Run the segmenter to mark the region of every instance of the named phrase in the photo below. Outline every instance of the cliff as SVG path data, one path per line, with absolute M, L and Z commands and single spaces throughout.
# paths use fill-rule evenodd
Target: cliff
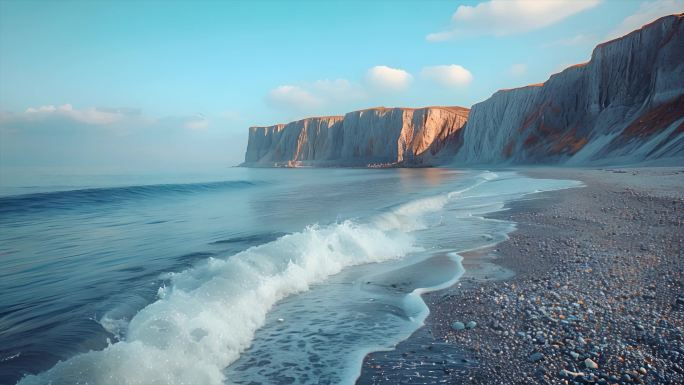
M 598 45 L 587 63 L 578 64 L 550 77 L 546 82 L 515 89 L 501 90 L 469 110 L 460 107 L 392 108 L 376 108 L 348 113 L 344 116 L 309 118 L 283 125 L 250 128 L 249 141 L 244 166 L 420 166 L 452 162 L 459 165 L 498 164 L 623 164 L 666 159 L 684 163 L 684 13 L 661 18 L 623 37 Z
M 250 127 L 248 144 L 244 166 L 284 166 L 288 167 L 309 166 L 410 166 L 431 165 L 450 160 L 458 144 L 458 132 L 467 120 L 469 110 L 459 107 L 390 108 L 379 107 L 348 113 L 344 116 L 314 117 L 285 124 L 263 127 Z
M 589 62 L 571 67 L 550 77 L 545 83 L 509 90 L 498 91 L 490 98 L 472 107 L 469 120 L 463 131 L 463 143 L 454 160 L 461 164 L 541 163 L 593 164 L 600 163 L 621 164 L 684 156 L 684 14 L 664 17 L 625 36 L 602 44 L 595 48 Z

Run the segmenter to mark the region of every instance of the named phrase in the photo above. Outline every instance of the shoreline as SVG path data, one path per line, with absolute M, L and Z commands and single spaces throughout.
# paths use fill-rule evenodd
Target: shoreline
M 375 352 L 365 357 L 357 384 L 428 383 L 520 384 L 525 383 L 572 384 L 576 383 L 621 384 L 641 383 L 674 384 L 684 382 L 684 254 L 684 230 L 684 167 L 662 168 L 594 169 L 524 169 L 515 171 L 537 178 L 581 180 L 586 187 L 542 193 L 507 204 L 506 209 L 486 217 L 514 221 L 518 227 L 506 240 L 490 248 L 463 254 L 465 273 L 457 283 L 449 288 L 422 295 L 430 310 L 425 325 L 391 351 Z M 455 321 L 477 323 L 476 328 L 456 331 L 449 326 Z

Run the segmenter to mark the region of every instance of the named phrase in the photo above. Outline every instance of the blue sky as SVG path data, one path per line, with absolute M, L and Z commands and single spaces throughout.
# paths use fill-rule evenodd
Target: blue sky
M 351 110 L 373 106 L 459 105 L 469 107 L 500 89 L 541 82 L 568 65 L 588 60 L 595 44 L 628 32 L 664 14 L 684 11 L 684 0 L 617 1 L 601 0 L 500 0 L 477 2 L 449 1 L 227 1 L 199 2 L 101 1 L 1 1 L 0 7 L 0 170 L 15 167 L 66 167 L 93 171 L 170 170 L 235 165 L 243 159 L 248 126 L 284 122 L 311 115 L 341 114 Z

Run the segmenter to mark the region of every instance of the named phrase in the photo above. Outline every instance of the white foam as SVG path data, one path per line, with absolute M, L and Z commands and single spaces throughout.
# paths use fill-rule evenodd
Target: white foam
M 170 284 L 159 289 L 158 300 L 139 311 L 128 323 L 125 333 L 121 332 L 124 320 L 114 315 L 100 321 L 108 328 L 123 336 L 123 340 L 100 351 L 93 351 L 73 357 L 38 375 L 25 377 L 19 384 L 206 384 L 222 384 L 225 380 L 223 370 L 240 356 L 250 345 L 256 330 L 264 324 L 267 313 L 278 301 L 288 296 L 305 291 L 346 267 L 398 258 L 416 250 L 411 233 L 426 226 L 423 220 L 428 214 L 441 211 L 449 201 L 467 199 L 466 193 L 483 197 L 493 192 L 483 184 L 498 177 L 495 173 L 484 172 L 468 187 L 461 190 L 409 202 L 364 224 L 346 221 L 328 226 L 310 226 L 301 232 L 284 236 L 272 242 L 251 248 L 225 259 L 209 258 L 191 269 L 165 275 Z M 505 186 L 517 193 L 531 191 L 524 183 Z M 406 300 L 420 308 L 420 289 Z M 426 308 L 419 313 L 420 322 L 426 316 Z M 553 183 L 548 183 L 543 190 L 554 189 Z M 483 206 L 482 211 L 492 211 Z
M 157 301 L 144 308 L 132 318 L 126 330 L 124 340 L 99 351 L 94 351 L 76 356 L 39 375 L 24 377 L 21 384 L 203 384 L 221 384 L 224 380 L 222 370 L 237 359 L 242 351 L 249 347 L 255 332 L 264 323 L 266 314 L 275 303 L 287 296 L 308 290 L 310 285 L 321 282 L 346 267 L 397 258 L 416 250 L 409 232 L 419 228 L 421 214 L 439 210 L 447 202 L 448 196 L 444 195 L 419 200 L 396 208 L 385 219 L 363 224 L 348 221 L 324 227 L 311 226 L 299 233 L 284 236 L 273 242 L 248 249 L 227 259 L 209 258 L 194 268 L 178 273 L 166 274 L 171 285 L 160 288 Z M 100 323 L 120 335 L 123 320 L 104 316 Z
M 425 215 L 431 213 L 440 211 L 451 200 L 457 199 L 462 194 L 498 177 L 498 175 L 490 171 L 486 171 L 478 175 L 474 178 L 475 182 L 463 189 L 425 198 L 417 199 L 399 206 L 389 212 L 379 215 L 375 218 L 374 225 L 383 230 L 392 229 L 398 229 L 405 232 L 410 232 L 423 229 L 427 227 L 423 220 Z

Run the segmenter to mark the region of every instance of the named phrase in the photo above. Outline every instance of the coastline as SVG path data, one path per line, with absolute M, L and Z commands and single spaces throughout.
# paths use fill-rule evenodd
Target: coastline
M 581 180 L 586 187 L 538 194 L 509 204 L 506 209 L 487 217 L 514 221 L 518 227 L 507 240 L 491 248 L 464 254 L 465 273 L 455 286 L 422 296 L 430 309 L 425 325 L 391 351 L 366 355 L 357 384 L 421 383 L 446 383 L 505 384 L 536 383 L 563 384 L 571 383 L 626 384 L 632 383 L 675 384 L 684 380 L 684 249 L 684 167 L 661 168 L 587 169 L 558 168 L 518 169 L 531 177 Z M 456 331 L 449 326 L 455 321 L 477 323 L 476 328 Z

